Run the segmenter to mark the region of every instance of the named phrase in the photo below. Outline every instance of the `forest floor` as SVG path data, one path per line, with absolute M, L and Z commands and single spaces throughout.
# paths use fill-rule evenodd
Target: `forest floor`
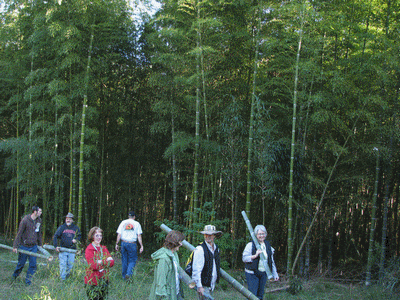
M 12 275 L 17 262 L 17 255 L 10 251 L 0 248 L 0 300 L 42 299 L 47 300 L 74 300 L 86 299 L 83 281 L 86 262 L 82 256 L 77 256 L 73 274 L 64 282 L 60 282 L 58 260 L 57 256 L 52 262 L 37 258 L 38 268 L 31 285 L 27 286 L 24 281 L 28 263 L 19 277 L 14 282 Z M 302 289 L 295 295 L 290 294 L 285 288 L 289 284 L 283 275 L 279 282 L 268 283 L 264 300 L 281 299 L 308 299 L 318 300 L 327 299 L 331 300 L 338 299 L 363 299 L 380 300 L 399 299 L 400 295 L 391 293 L 376 284 L 367 288 L 361 283 L 345 284 L 319 276 L 306 281 L 301 281 Z M 154 266 L 150 260 L 140 259 L 135 269 L 134 279 L 129 283 L 122 280 L 120 275 L 121 267 L 121 257 L 116 257 L 116 263 L 110 273 L 110 281 L 109 300 L 130 300 L 134 299 L 141 300 L 147 299 L 153 279 L 153 272 Z M 214 299 L 246 299 L 222 278 L 214 293 Z M 227 272 L 232 276 L 247 287 L 242 270 Z M 194 291 L 184 287 L 185 300 L 197 299 Z

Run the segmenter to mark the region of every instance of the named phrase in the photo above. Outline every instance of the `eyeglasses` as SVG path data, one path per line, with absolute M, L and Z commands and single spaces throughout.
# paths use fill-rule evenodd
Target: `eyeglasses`
M 95 237 L 100 238 L 102 237 L 102 234 L 96 234 Z

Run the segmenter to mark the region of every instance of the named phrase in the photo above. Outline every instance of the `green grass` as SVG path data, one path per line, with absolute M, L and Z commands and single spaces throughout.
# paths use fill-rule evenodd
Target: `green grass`
M 25 285 L 24 280 L 28 263 L 19 277 L 16 281 L 12 281 L 12 274 L 16 265 L 17 255 L 9 251 L 0 249 L 0 300 L 38 299 L 49 300 L 63 300 L 86 299 L 83 280 L 85 268 L 85 262 L 82 256 L 77 256 L 73 275 L 64 282 L 60 281 L 58 259 L 49 263 L 42 259 L 37 259 L 38 269 L 30 286 Z M 341 284 L 318 278 L 302 283 L 303 288 L 297 295 L 292 295 L 286 291 L 268 292 L 272 289 L 283 287 L 288 284 L 284 277 L 277 283 L 268 283 L 264 299 L 268 300 L 279 299 L 304 299 L 321 300 L 350 299 L 348 300 L 365 299 L 381 300 L 398 299 L 398 295 L 392 295 L 378 286 L 374 286 L 367 288 L 362 284 Z M 133 281 L 128 283 L 121 279 L 121 259 L 117 257 L 115 266 L 111 270 L 109 300 L 147 299 L 153 279 L 153 266 L 150 261 L 141 259 L 137 264 Z M 225 281 L 222 279 L 214 294 L 214 299 L 243 299 L 245 298 Z M 197 299 L 194 291 L 184 287 L 185 299 L 192 300 Z M 240 282 L 245 284 L 242 270 L 229 273 Z

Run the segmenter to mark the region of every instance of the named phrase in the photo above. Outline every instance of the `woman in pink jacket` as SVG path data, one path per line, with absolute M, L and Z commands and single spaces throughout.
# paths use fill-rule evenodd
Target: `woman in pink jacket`
M 88 236 L 88 240 L 89 244 L 85 251 L 85 257 L 88 263 L 88 266 L 86 270 L 85 281 L 86 294 L 90 300 L 101 300 L 106 298 L 108 293 L 109 273 L 109 268 L 114 265 L 114 261 L 106 247 L 100 244 L 102 239 L 102 235 L 103 231 L 98 227 L 93 227 L 89 232 Z

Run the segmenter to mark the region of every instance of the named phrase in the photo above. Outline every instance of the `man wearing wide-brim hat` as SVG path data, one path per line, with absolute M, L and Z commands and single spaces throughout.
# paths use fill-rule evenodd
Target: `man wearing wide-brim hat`
M 60 247 L 72 249 L 76 249 L 76 244 L 80 241 L 81 237 L 81 232 L 78 226 L 73 223 L 74 215 L 69 212 L 65 217 L 65 223 L 59 227 L 54 235 L 53 244 L 57 252 L 59 252 L 60 270 L 60 276 L 63 281 L 69 277 L 72 270 L 75 258 L 75 253 L 72 253 L 64 251 L 60 251 Z M 60 245 L 57 244 L 60 239 Z
M 211 295 L 214 290 L 216 285 L 219 281 L 220 275 L 220 252 L 218 246 L 214 242 L 215 238 L 219 238 L 222 234 L 222 232 L 217 230 L 215 225 L 206 225 L 200 233 L 204 235 L 204 242 L 195 248 L 193 259 L 193 269 L 192 278 L 195 282 L 197 287 L 198 296 L 200 300 L 206 299 L 204 296 L 205 292 Z

